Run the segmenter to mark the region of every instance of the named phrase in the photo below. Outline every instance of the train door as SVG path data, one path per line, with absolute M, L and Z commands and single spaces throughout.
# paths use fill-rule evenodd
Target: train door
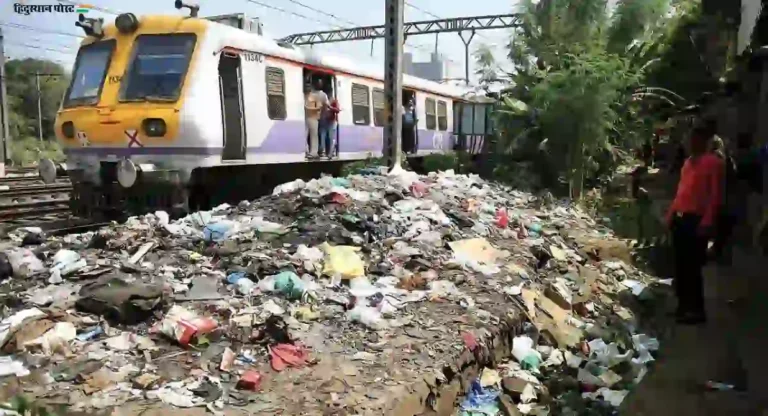
M 402 101 L 404 110 L 402 128 L 402 151 L 410 155 L 416 153 L 419 147 L 418 138 L 418 122 L 416 106 L 416 95 L 415 91 L 403 89 L 402 94 Z
M 327 108 L 337 96 L 337 82 L 334 74 L 315 67 L 304 67 L 304 74 L 305 111 L 306 123 L 308 158 L 314 158 L 320 156 L 331 157 L 334 153 L 338 155 L 338 126 L 328 120 L 329 115 Z M 315 90 L 318 86 L 324 97 Z M 334 127 L 333 131 L 330 126 Z
M 222 160 L 245 160 L 246 154 L 246 140 L 244 124 L 243 99 L 242 89 L 240 55 L 221 52 L 219 66 L 219 78 L 221 102 L 221 108 L 223 119 L 223 126 L 224 148 L 222 154 Z

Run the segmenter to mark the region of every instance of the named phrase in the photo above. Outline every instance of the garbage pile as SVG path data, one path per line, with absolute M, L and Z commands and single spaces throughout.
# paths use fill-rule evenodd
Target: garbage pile
M 18 230 L 5 245 L 0 256 L 4 298 L 0 344 L 5 354 L 0 362 L 0 376 L 17 378 L 26 394 L 80 411 L 151 402 L 182 408 L 205 407 L 215 414 L 233 406 L 252 413 L 317 414 L 340 409 L 359 414 L 382 414 L 414 391 L 412 386 L 429 378 L 439 384 L 447 381 L 460 353 L 492 348 L 491 330 L 504 322 L 517 322 L 522 330 L 513 335 L 512 356 L 464 383 L 461 397 L 448 405 L 462 414 L 574 414 L 586 408 L 613 411 L 645 373 L 659 345 L 655 338 L 636 332 L 637 321 L 628 304 L 647 295 L 657 280 L 632 267 L 624 244 L 574 205 L 540 200 L 531 195 L 450 171 L 421 176 L 407 171 L 392 175 L 366 171 L 349 177 L 290 182 L 275 188 L 273 195 L 234 206 L 224 205 L 171 222 L 165 212 L 150 214 L 96 232 L 47 238 L 37 229 Z M 440 400 L 421 400 L 434 409 Z

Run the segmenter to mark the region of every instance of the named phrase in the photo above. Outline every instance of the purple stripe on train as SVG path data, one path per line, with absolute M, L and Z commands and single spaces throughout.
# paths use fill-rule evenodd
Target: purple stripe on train
M 291 154 L 304 154 L 306 147 L 306 132 L 304 123 L 297 121 L 281 121 L 274 124 L 261 146 L 247 148 L 248 154 L 272 154 L 276 153 Z M 211 156 L 221 154 L 223 147 L 157 147 L 86 147 L 65 149 L 65 153 L 75 155 L 97 155 L 102 156 L 113 155 L 122 157 L 132 155 L 171 155 L 175 154 L 184 155 Z M 383 137 L 383 129 L 379 127 L 342 125 L 339 132 L 340 152 L 345 153 L 353 153 L 378 152 L 382 150 Z M 426 130 L 419 130 L 418 150 L 453 149 L 454 138 L 450 132 L 438 132 Z

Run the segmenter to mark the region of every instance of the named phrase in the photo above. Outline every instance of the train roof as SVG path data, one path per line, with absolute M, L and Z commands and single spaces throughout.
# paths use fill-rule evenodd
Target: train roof
M 375 78 L 383 81 L 384 77 L 383 65 L 379 66 L 369 61 L 364 63 L 356 62 L 346 57 L 324 53 L 320 53 L 304 48 L 300 48 L 282 44 L 271 38 L 252 33 L 214 22 L 208 22 L 212 29 L 219 30 L 224 34 L 223 38 L 230 44 L 221 46 L 230 46 L 243 49 L 249 49 L 256 48 L 266 54 L 315 66 L 352 74 L 364 77 Z M 459 88 L 408 75 L 403 73 L 403 86 L 451 97 L 460 98 L 470 90 Z
M 317 52 L 288 45 L 281 45 L 274 39 L 246 31 L 202 18 L 192 18 L 183 16 L 165 15 L 146 15 L 139 17 L 140 27 L 151 28 L 151 31 L 158 33 L 168 32 L 168 33 L 189 31 L 204 25 L 208 29 L 207 34 L 218 37 L 220 43 L 219 48 L 230 47 L 258 52 L 288 60 L 368 78 L 375 78 L 383 81 L 384 77 L 383 65 L 379 66 L 370 62 L 362 64 L 341 56 Z M 404 74 L 403 83 L 404 87 L 415 89 L 453 98 L 463 98 L 471 89 L 447 85 Z M 108 24 L 103 27 L 107 37 L 113 37 L 117 35 L 117 30 L 113 24 Z M 94 38 L 85 38 L 83 45 L 92 42 Z

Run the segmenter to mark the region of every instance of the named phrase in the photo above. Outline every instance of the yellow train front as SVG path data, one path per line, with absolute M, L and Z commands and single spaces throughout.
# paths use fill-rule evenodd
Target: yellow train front
M 71 80 L 54 127 L 68 159 L 61 167 L 49 160 L 40 160 L 40 176 L 49 183 L 65 171 L 73 183 L 72 207 L 75 214 L 85 216 L 204 208 L 218 202 L 250 198 L 279 183 L 299 177 L 310 178 L 325 173 L 338 174 L 343 162 L 382 156 L 383 150 L 384 94 L 382 69 L 369 69 L 354 61 L 300 50 L 261 36 L 258 22 L 240 15 L 198 18 L 194 6 L 190 16 L 157 15 L 137 17 L 130 13 L 119 15 L 113 24 L 102 26 L 102 20 L 82 18 L 78 24 L 88 35 L 79 49 Z M 454 114 L 465 90 L 404 75 L 403 101 L 415 103 L 414 115 L 417 122 L 411 131 L 404 131 L 403 149 L 412 159 L 453 150 L 458 144 Z M 308 156 L 308 123 L 304 105 L 306 85 L 322 80 L 328 97 L 338 100 L 341 110 L 325 160 Z M 467 125 L 473 124 L 472 114 L 463 110 L 462 117 Z M 188 7 L 177 0 L 177 8 Z
M 151 16 L 138 19 L 132 14 L 124 14 L 117 17 L 115 24 L 103 27 L 101 20 L 81 18 L 78 25 L 84 28 L 88 36 L 81 45 L 72 74 L 72 81 L 65 95 L 55 125 L 57 136 L 67 156 L 67 165 L 57 166 L 49 160 L 40 160 L 40 174 L 48 183 L 64 170 L 73 183 L 72 208 L 76 214 L 91 216 L 97 213 L 122 212 L 138 206 L 142 210 L 177 206 L 182 207 L 187 203 L 187 190 L 182 184 L 188 181 L 192 167 L 202 165 L 199 157 L 184 152 L 182 137 L 189 137 L 183 117 L 185 106 L 194 105 L 194 100 L 185 100 L 185 92 L 194 87 L 188 75 L 206 25 L 199 20 L 167 16 Z M 185 161 L 191 169 L 183 169 Z

